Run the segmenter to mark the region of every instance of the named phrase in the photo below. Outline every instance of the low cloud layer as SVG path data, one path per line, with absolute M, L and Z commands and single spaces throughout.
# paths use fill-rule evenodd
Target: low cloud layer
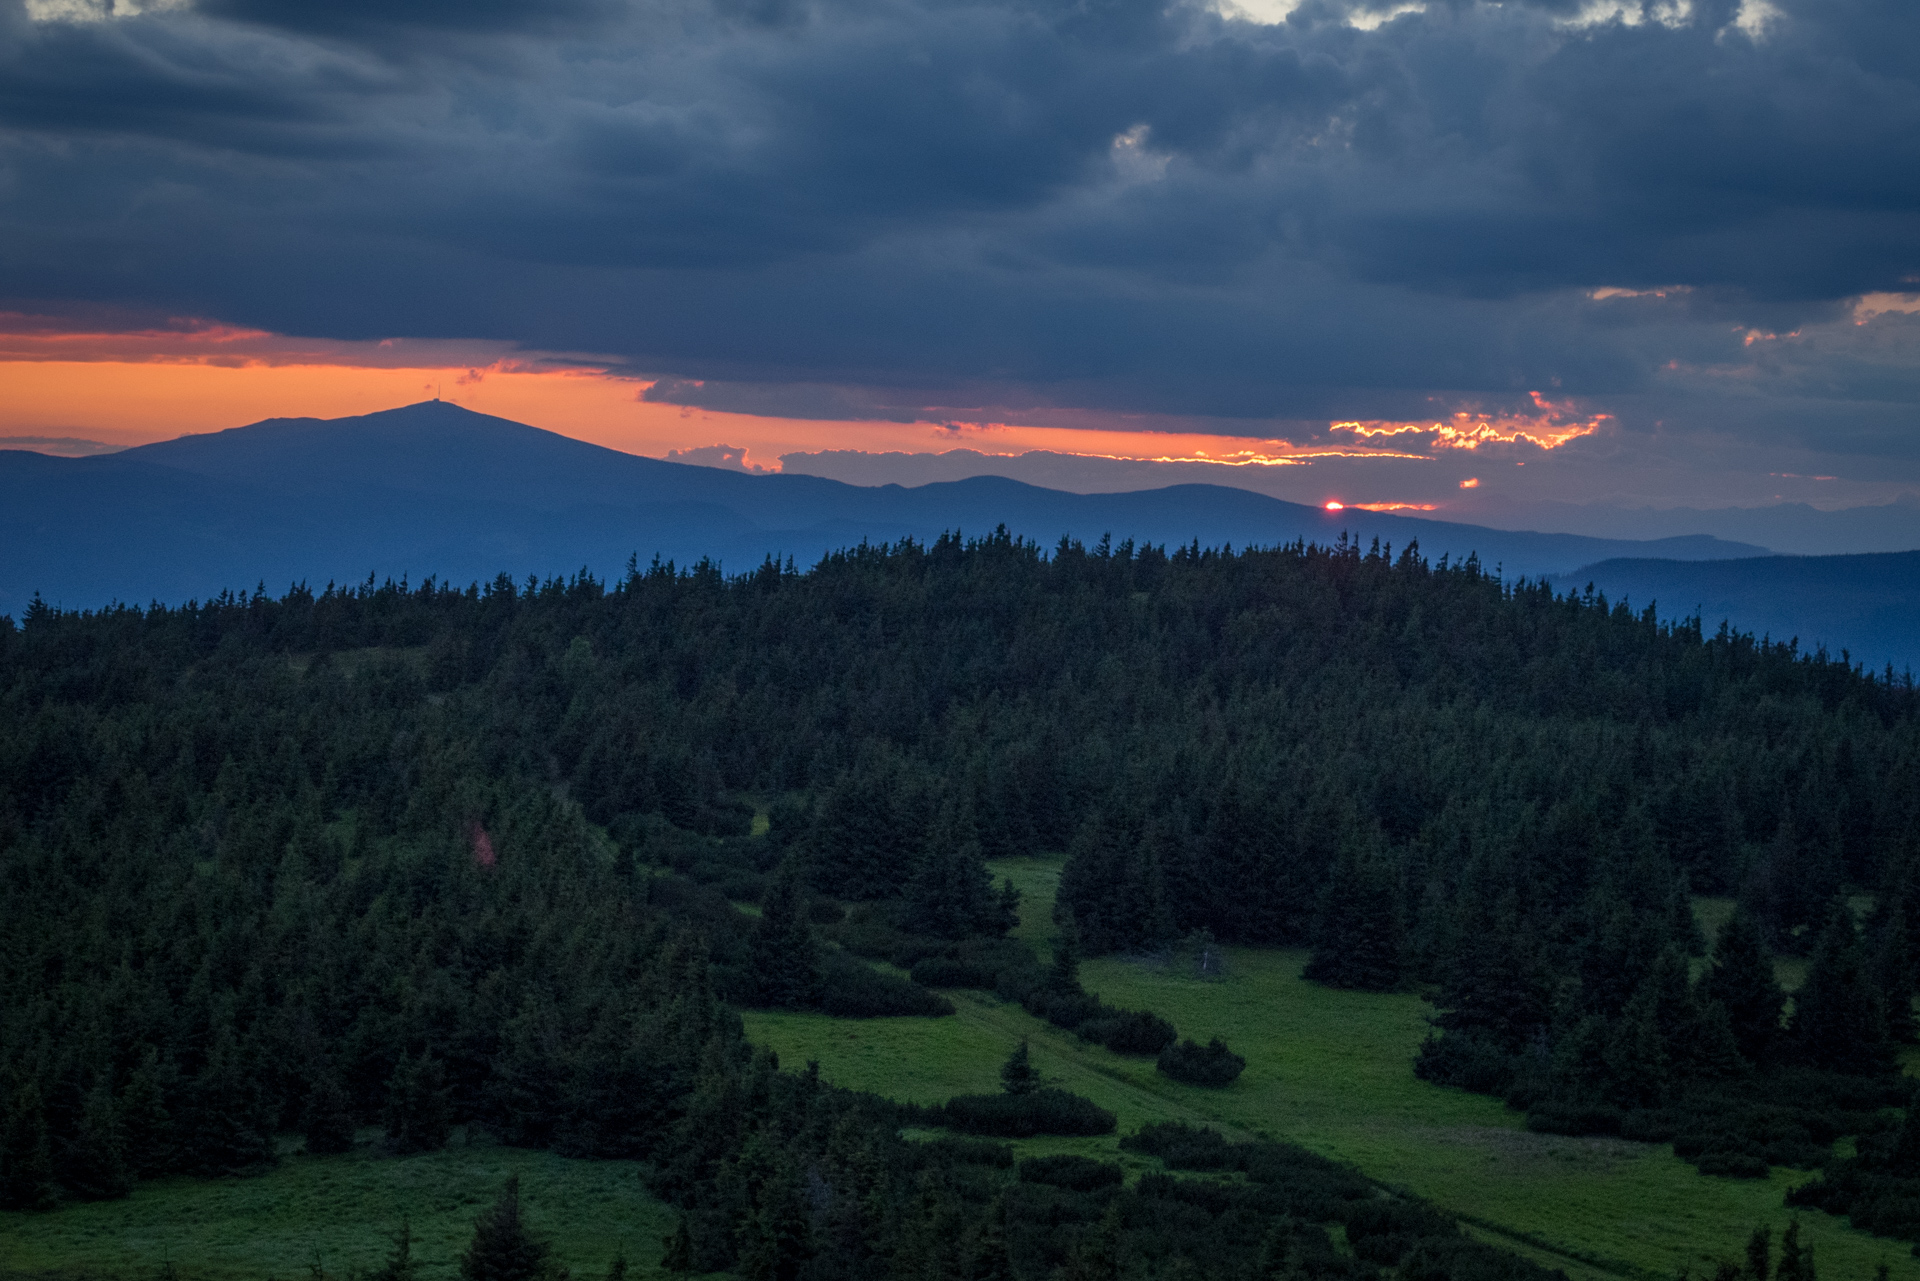
M 1608 452 L 1688 439 L 1828 457 L 1835 473 L 1920 484 L 1920 10 L 1906 0 L 1543 0 L 1203 5 L 1159 0 L 571 0 L 563 4 L 238 0 L 144 6 L 65 0 L 0 0 L 0 307 L 43 316 L 102 309 L 330 340 L 458 339 L 535 352 L 587 352 L 653 384 L 650 400 L 782 417 L 1041 421 L 1051 414 L 1149 415 L 1270 438 L 1289 423 L 1416 421 L 1468 409 L 1497 419 L 1535 412 L 1534 392 L 1604 425 Z

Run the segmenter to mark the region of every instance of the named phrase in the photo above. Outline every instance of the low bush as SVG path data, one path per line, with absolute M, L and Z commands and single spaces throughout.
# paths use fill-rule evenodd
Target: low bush
M 848 952 L 873 959 L 892 960 L 909 939 L 896 925 L 884 904 L 860 903 L 847 910 L 842 920 L 829 928 L 826 934 Z M 910 963 L 902 968 L 912 968 Z
M 1528 1114 L 1527 1128 L 1536 1132 L 1565 1135 L 1619 1135 L 1624 1115 L 1620 1109 L 1603 1104 L 1574 1101 L 1551 1101 L 1540 1104 Z
M 1769 1164 L 1765 1159 L 1745 1152 L 1711 1151 L 1702 1154 L 1693 1162 L 1700 1173 L 1707 1175 L 1718 1175 L 1723 1177 L 1765 1179 L 1769 1173 Z
M 1092 1136 L 1112 1133 L 1117 1123 L 1115 1116 L 1084 1098 L 1051 1087 L 1024 1094 L 963 1095 L 950 1099 L 943 1112 L 947 1125 L 963 1133 L 1006 1138 L 1021 1138 L 1039 1135 Z
M 1217 1037 L 1203 1047 L 1190 1040 L 1181 1041 L 1167 1046 L 1159 1056 L 1157 1067 L 1161 1073 L 1184 1084 L 1212 1088 L 1223 1088 L 1232 1084 L 1244 1070 L 1247 1060 L 1233 1052 Z
M 1043 992 L 1030 999 L 1026 1006 L 1030 1012 L 1056 1026 L 1071 1031 L 1112 1012 L 1100 1002 L 1097 995 L 1081 992 Z
M 1157 1055 L 1177 1039 L 1176 1029 L 1170 1023 L 1149 1011 L 1110 1011 L 1105 1015 L 1078 1027 L 1075 1032 L 1081 1038 L 1101 1044 L 1116 1053 L 1142 1055 Z
M 1393 1197 L 1355 1201 L 1344 1206 L 1342 1215 L 1349 1243 L 1360 1258 L 1386 1266 L 1395 1266 L 1422 1238 L 1451 1236 L 1459 1231 L 1454 1220 L 1426 1204 Z
M 895 1016 L 942 1016 L 954 1014 L 954 1006 L 946 998 L 909 980 L 881 972 L 842 954 L 829 953 L 823 960 L 822 993 L 820 1007 L 824 1013 L 837 1017 L 856 1018 Z
M 1514 1058 L 1492 1042 L 1465 1033 L 1450 1033 L 1443 1037 L 1429 1033 L 1422 1043 L 1414 1061 L 1414 1073 L 1419 1078 L 1436 1084 L 1453 1086 L 1477 1093 L 1499 1094 L 1507 1091 L 1515 1077 Z
M 1058 1154 L 1026 1158 L 1018 1163 L 1018 1176 L 1022 1182 L 1046 1184 L 1075 1191 L 1085 1192 L 1107 1187 L 1119 1187 L 1124 1181 L 1124 1172 L 1120 1166 L 1073 1154 Z
M 919 1151 L 933 1163 L 952 1162 L 1010 1170 L 1015 1164 L 1014 1150 L 1010 1145 L 983 1139 L 953 1136 L 942 1136 L 922 1144 Z
M 911 977 L 914 982 L 930 987 L 993 988 L 997 977 L 996 973 L 952 956 L 935 955 L 922 958 L 911 966 Z
M 1162 1122 L 1149 1125 L 1118 1141 L 1119 1148 L 1158 1158 L 1171 1169 L 1194 1170 L 1218 1170 L 1232 1167 L 1235 1160 L 1235 1150 L 1218 1131 L 1208 1128 L 1199 1128 L 1176 1122 Z

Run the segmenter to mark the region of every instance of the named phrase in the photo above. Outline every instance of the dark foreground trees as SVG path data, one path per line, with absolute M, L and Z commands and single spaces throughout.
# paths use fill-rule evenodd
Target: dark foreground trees
M 1514 1098 L 1546 1125 L 1648 1126 L 1703 1156 L 1803 1159 L 1884 1105 L 1888 1045 L 1912 1028 L 1907 851 L 1920 847 L 1920 744 L 1911 689 L 1826 659 L 1443 563 L 1347 545 L 1240 553 L 1064 544 L 1051 553 L 999 536 L 838 552 L 804 575 L 774 565 L 730 581 L 713 566 L 467 589 L 389 584 L 77 615 L 44 608 L 0 627 L 0 1191 L 13 1205 L 115 1193 L 129 1176 L 245 1172 L 273 1159 L 277 1134 L 305 1131 L 316 1152 L 382 1126 L 391 1147 L 430 1146 L 455 1126 L 585 1155 L 641 1155 L 739 1071 L 726 1006 L 763 1001 L 852 1013 L 941 1012 L 945 998 L 857 958 L 923 961 L 1125 1053 L 1158 1054 L 1175 1036 L 1164 1020 L 1103 1004 L 1066 964 L 1050 974 L 1003 939 L 1008 895 L 985 875 L 986 858 L 1066 850 L 1058 922 L 1082 952 L 1160 953 L 1200 929 L 1229 944 L 1314 946 L 1316 974 L 1359 988 L 1436 984 L 1440 1030 L 1423 1071 Z M 1686 979 L 1701 943 L 1686 906 L 1702 893 L 1741 899 L 1752 941 L 1721 956 L 1706 987 Z M 1804 1016 L 1769 1028 L 1761 967 L 1769 950 L 1811 958 Z M 1831 910 L 1838 891 L 1874 902 L 1850 942 Z

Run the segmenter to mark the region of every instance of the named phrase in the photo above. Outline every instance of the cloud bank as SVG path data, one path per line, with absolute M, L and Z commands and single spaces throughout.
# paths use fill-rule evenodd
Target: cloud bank
M 1566 452 L 1685 445 L 1827 458 L 1809 470 L 1920 482 L 1920 10 L 1905 0 L 1555 0 L 1213 4 L 1158 0 L 478 0 L 210 0 L 141 6 L 122 0 L 0 0 L 0 307 L 31 314 L 196 316 L 240 334 L 488 342 L 505 352 L 582 352 L 652 384 L 651 400 L 783 417 L 1042 421 L 1050 413 L 1140 415 L 1269 438 L 1290 422 L 1377 428 L 1470 416 L 1510 425 L 1565 405 L 1565 424 L 1600 424 Z

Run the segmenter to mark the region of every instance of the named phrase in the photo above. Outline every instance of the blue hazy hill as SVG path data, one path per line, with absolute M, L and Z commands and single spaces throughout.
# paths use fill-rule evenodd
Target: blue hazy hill
M 1429 557 L 1477 555 L 1509 576 L 1553 574 L 1612 557 L 1710 558 L 1764 554 L 1765 548 L 1699 536 L 1640 541 L 1497 530 L 1353 509 L 1335 513 L 1225 486 L 1185 485 L 1130 493 L 1082 495 L 986 476 L 916 487 L 858 486 L 806 475 L 756 475 L 634 456 L 442 402 L 427 403 L 337 420 L 283 419 L 81 459 L 0 450 L 0 611 L 17 615 L 35 592 L 65 607 L 208 597 L 226 588 L 361 581 L 369 575 L 469 581 L 590 571 L 616 576 L 634 554 L 645 564 L 656 554 L 684 565 L 708 556 L 733 573 L 751 569 L 770 553 L 807 566 L 827 550 L 867 540 L 930 539 L 949 529 L 982 535 L 999 525 L 1049 546 L 1061 537 L 1232 546 L 1335 540 L 1341 533 L 1402 547 L 1415 538 Z
M 1844 650 L 1853 661 L 1877 670 L 1891 662 L 1896 671 L 1920 670 L 1920 552 L 1916 551 L 1822 556 L 1776 556 L 1689 563 L 1662 559 L 1610 559 L 1553 579 L 1557 588 L 1582 591 L 1589 582 L 1615 600 L 1626 598 L 1638 608 L 1653 602 L 1661 618 L 1679 618 L 1698 613 L 1709 634 L 1725 619 L 1738 629 L 1779 641 L 1798 640 L 1803 651 L 1823 647 L 1835 658 Z

